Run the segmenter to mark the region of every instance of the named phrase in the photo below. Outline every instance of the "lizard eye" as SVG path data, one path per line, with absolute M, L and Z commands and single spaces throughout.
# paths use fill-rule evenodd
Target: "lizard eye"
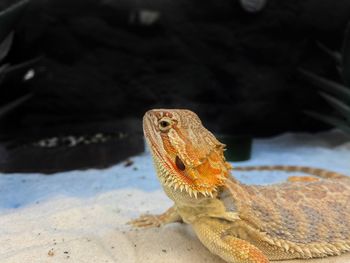
M 171 127 L 171 120 L 169 119 L 161 119 L 159 122 L 159 129 L 162 131 L 166 131 L 170 129 Z

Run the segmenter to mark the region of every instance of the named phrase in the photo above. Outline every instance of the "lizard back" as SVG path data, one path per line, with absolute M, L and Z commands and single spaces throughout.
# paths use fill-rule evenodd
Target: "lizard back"
M 314 182 L 287 183 L 265 186 L 253 186 L 240 184 L 234 179 L 228 180 L 226 186 L 232 196 L 231 202 L 234 202 L 235 206 L 240 218 L 247 224 L 255 229 L 264 236 L 269 243 L 284 242 L 289 246 L 294 244 L 299 247 L 304 245 L 306 251 L 313 254 L 311 248 L 315 247 L 316 251 L 326 255 L 337 254 L 350 250 L 350 180 L 346 178 L 335 180 L 322 180 Z M 323 244 L 330 244 L 325 246 L 330 249 L 322 249 Z

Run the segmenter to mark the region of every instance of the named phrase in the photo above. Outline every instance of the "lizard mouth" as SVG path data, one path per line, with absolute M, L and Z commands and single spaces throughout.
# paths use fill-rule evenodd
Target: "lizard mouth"
M 211 148 L 206 155 L 194 164 L 184 161 L 179 153 L 176 143 L 172 143 L 167 134 L 161 134 L 157 128 L 157 124 L 159 119 L 154 111 L 150 111 L 145 114 L 143 122 L 143 127 L 146 140 L 151 150 L 157 171 L 158 176 L 163 186 L 173 189 L 175 191 L 185 192 L 196 198 L 201 195 L 205 197 L 212 197 L 219 187 L 224 185 L 225 181 L 228 176 L 231 166 L 225 162 L 223 155 L 223 145 L 219 143 Z M 194 146 L 187 141 L 188 151 L 190 153 Z

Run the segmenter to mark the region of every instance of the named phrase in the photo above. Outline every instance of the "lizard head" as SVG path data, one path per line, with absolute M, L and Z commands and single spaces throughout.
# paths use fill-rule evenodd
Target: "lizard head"
M 212 133 L 207 130 L 202 124 L 199 118 L 195 113 L 188 110 L 170 109 L 155 109 L 146 112 L 143 121 L 144 134 L 152 154 L 158 174 L 160 180 L 164 187 L 168 187 L 176 191 L 185 191 L 191 196 L 197 197 L 198 193 L 204 196 L 212 196 L 219 186 L 223 185 L 231 167 L 225 160 L 223 153 L 225 145 L 219 142 Z

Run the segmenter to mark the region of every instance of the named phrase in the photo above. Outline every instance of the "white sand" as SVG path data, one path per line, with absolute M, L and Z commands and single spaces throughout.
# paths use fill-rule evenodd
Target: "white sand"
M 134 165 L 125 168 L 123 164 L 102 170 L 77 171 L 48 176 L 36 174 L 24 175 L 0 175 L 0 263 L 93 262 L 213 262 L 224 262 L 211 254 L 202 246 L 189 227 L 182 224 L 173 224 L 160 229 L 132 230 L 124 223 L 144 212 L 160 213 L 172 204 L 161 190 L 155 176 L 149 153 L 132 158 Z M 316 166 L 350 174 L 350 139 L 337 131 L 316 135 L 286 135 L 272 139 L 255 141 L 253 159 L 239 165 L 264 164 L 292 164 Z M 264 173 L 237 174 L 238 178 L 247 183 L 267 183 L 283 181 L 287 176 L 281 173 Z M 350 255 L 306 262 L 342 263 L 350 262 Z

